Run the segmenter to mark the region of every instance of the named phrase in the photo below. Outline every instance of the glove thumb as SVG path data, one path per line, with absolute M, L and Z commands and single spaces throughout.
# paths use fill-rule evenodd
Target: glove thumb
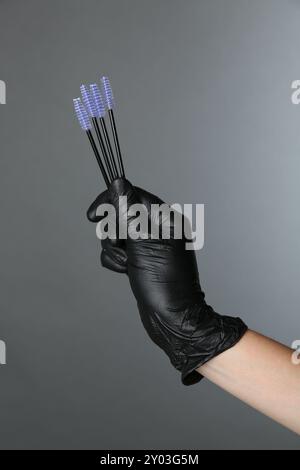
M 129 181 L 124 178 L 118 178 L 111 183 L 108 189 L 101 193 L 96 198 L 89 207 L 87 211 L 87 216 L 88 220 L 94 223 L 98 223 L 104 217 L 97 214 L 97 210 L 100 205 L 109 203 L 114 205 L 116 211 L 125 210 L 124 199 L 120 200 L 120 196 L 126 196 L 127 203 L 127 207 L 130 207 L 131 205 L 139 202 L 135 189 Z

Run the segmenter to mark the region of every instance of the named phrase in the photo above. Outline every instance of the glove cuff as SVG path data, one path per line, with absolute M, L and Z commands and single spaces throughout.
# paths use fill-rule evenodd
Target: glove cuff
M 187 353 L 186 360 L 181 372 L 181 380 L 184 385 L 192 385 L 203 379 L 203 376 L 195 370 L 210 360 L 229 349 L 239 342 L 248 329 L 247 325 L 239 318 L 219 315 L 211 309 L 213 328 L 212 327 L 213 334 L 194 340 L 191 344 L 191 348 Z

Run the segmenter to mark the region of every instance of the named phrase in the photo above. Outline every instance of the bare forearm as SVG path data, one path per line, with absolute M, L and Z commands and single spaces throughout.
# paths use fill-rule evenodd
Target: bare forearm
M 248 331 L 240 341 L 232 348 L 216 357 L 200 368 L 199 372 L 208 379 L 236 397 L 295 432 L 300 434 L 300 367 L 292 363 L 292 350 L 270 339 L 252 331 Z

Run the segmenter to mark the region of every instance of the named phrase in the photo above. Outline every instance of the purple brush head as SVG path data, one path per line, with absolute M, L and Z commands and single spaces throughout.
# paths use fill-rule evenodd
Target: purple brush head
M 94 100 L 90 92 L 86 86 L 85 85 L 81 85 L 80 89 L 82 97 L 83 102 L 86 109 L 88 113 L 91 117 L 97 117 L 97 110 L 95 105 Z
M 97 117 L 104 117 L 106 112 L 105 105 L 103 98 L 103 97 L 97 84 L 91 84 L 90 87 L 90 94 L 93 100 L 95 108 L 97 113 Z
M 115 105 L 114 98 L 110 82 L 108 78 L 106 77 L 102 77 L 101 81 L 102 81 L 103 92 L 106 105 L 109 110 L 114 108 Z
M 77 117 L 80 125 L 82 129 L 83 130 L 87 131 L 91 129 L 91 125 L 89 117 L 87 112 L 85 108 L 82 103 L 80 98 L 75 98 L 77 99 L 73 99 L 74 106 Z

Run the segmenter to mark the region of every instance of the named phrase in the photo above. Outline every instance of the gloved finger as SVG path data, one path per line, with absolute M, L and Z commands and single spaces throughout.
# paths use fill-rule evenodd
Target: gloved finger
M 98 195 L 97 197 L 90 206 L 87 211 L 87 218 L 92 222 L 97 223 L 102 220 L 106 216 L 101 216 L 97 215 L 97 211 L 98 207 L 102 204 L 109 203 L 113 204 L 118 213 L 121 212 L 125 217 L 126 208 L 135 203 L 139 202 L 136 196 L 134 188 L 129 181 L 124 178 L 118 178 L 112 182 L 109 188 L 105 191 Z M 120 206 L 119 196 L 127 196 L 127 206 Z
M 126 240 L 105 238 L 106 239 L 101 240 L 101 244 L 103 249 L 106 249 L 110 251 L 112 249 L 116 247 L 125 249 L 125 241 Z
M 98 195 L 97 197 L 89 207 L 87 211 L 87 216 L 88 220 L 94 223 L 98 223 L 104 216 L 102 217 L 98 215 L 97 214 L 97 209 L 101 204 L 110 203 L 110 195 L 108 190 L 105 190 L 105 191 Z
M 134 187 L 129 181 L 124 178 L 120 178 L 113 181 L 109 188 L 110 198 L 111 202 L 114 206 L 116 211 L 117 219 L 117 233 L 124 232 L 128 234 L 129 238 L 131 237 L 131 231 L 135 232 L 135 227 L 133 227 L 135 220 L 135 211 L 131 212 L 132 207 L 140 202 Z
M 112 182 L 108 190 L 109 191 L 110 201 L 115 207 L 115 208 L 119 214 L 119 216 L 126 215 L 126 208 L 130 208 L 130 206 L 136 203 L 140 202 L 137 195 L 134 187 L 129 181 L 124 178 L 118 178 Z M 121 196 L 126 196 L 126 204 L 122 205 L 122 201 L 120 201 Z
M 180 223 L 182 226 L 182 214 L 177 211 L 157 196 L 150 193 L 142 189 L 137 187 L 136 191 L 141 202 L 147 209 L 152 224 L 158 226 L 164 227 L 169 230 L 173 233 L 175 223 Z M 157 206 L 161 206 L 158 210 Z M 155 208 L 150 206 L 155 205 Z
M 157 196 L 141 188 L 137 187 L 135 187 L 135 189 L 138 195 L 141 204 L 143 204 L 146 208 L 148 215 L 150 221 L 155 225 L 159 226 L 161 221 L 161 217 L 160 212 L 154 211 L 152 207 L 151 206 L 153 205 L 160 206 L 165 203 Z
M 144 204 L 150 214 L 151 206 L 151 204 L 157 204 L 159 205 L 164 204 L 164 201 L 162 200 L 157 196 L 141 188 L 134 186 L 135 190 L 139 199 L 140 203 Z
M 115 252 L 113 253 L 106 250 L 102 250 L 101 255 L 101 262 L 102 266 L 106 268 L 115 272 L 122 273 L 127 273 L 127 256 L 122 253 L 117 253 Z
M 124 265 L 127 265 L 128 258 L 127 256 L 127 252 L 123 248 L 113 245 L 109 243 L 106 243 L 105 246 L 102 251 L 103 251 L 107 252 L 112 259 L 117 263 Z

